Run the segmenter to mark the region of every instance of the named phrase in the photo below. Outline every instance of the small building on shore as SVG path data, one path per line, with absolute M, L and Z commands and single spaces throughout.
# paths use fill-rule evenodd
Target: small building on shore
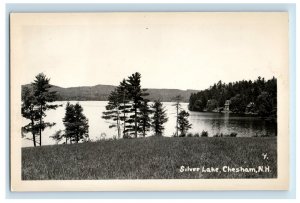
M 254 102 L 250 102 L 246 107 L 245 112 L 247 114 L 254 113 L 255 105 L 255 103 Z
M 224 110 L 225 112 L 229 112 L 230 110 L 230 105 L 231 101 L 230 100 L 226 100 L 224 106 Z

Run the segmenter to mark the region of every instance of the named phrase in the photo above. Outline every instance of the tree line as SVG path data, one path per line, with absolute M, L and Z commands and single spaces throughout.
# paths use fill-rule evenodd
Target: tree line
M 29 123 L 22 127 L 21 131 L 22 137 L 26 137 L 26 139 L 32 140 L 34 148 L 38 145 L 42 147 L 42 133 L 46 128 L 54 126 L 57 123 L 51 122 L 45 122 L 46 112 L 51 109 L 54 110 L 60 106 L 52 103 L 58 99 L 56 91 L 50 91 L 52 86 L 50 83 L 50 79 L 45 76 L 42 72 L 36 76 L 34 81 L 31 84 L 31 86 L 23 88 L 22 93 L 21 100 L 22 98 L 21 112 L 22 116 L 30 121 Z M 52 138 L 59 142 L 61 140 L 65 137 L 65 144 L 69 140 L 70 143 L 74 142 L 78 143 L 81 139 L 82 140 L 88 139 L 88 119 L 84 116 L 82 108 L 79 103 L 73 105 L 68 102 L 66 108 L 65 116 L 63 120 L 65 127 L 64 133 L 60 130 L 55 133 Z M 31 137 L 27 137 L 28 133 L 31 134 Z
M 168 120 L 165 108 L 162 102 L 156 99 L 152 105 L 149 104 L 147 89 L 143 89 L 141 86 L 141 74 L 137 72 L 127 78 L 122 80 L 119 85 L 111 92 L 108 98 L 108 104 L 102 117 L 110 122 L 110 128 L 116 128 L 118 133 L 118 138 L 130 138 L 145 137 L 148 132 L 152 129 L 155 136 L 163 136 L 164 125 Z M 179 136 L 178 129 L 183 137 L 191 127 L 188 120 L 189 113 L 181 109 L 179 110 L 181 97 L 177 96 L 175 99 L 175 105 L 177 110 L 176 130 L 175 136 Z
M 190 97 L 188 106 L 189 110 L 194 111 L 213 111 L 215 110 L 220 111 L 224 110 L 226 100 L 229 105 L 230 111 L 234 113 L 247 113 L 256 114 L 260 116 L 265 117 L 276 118 L 277 106 L 277 80 L 274 76 L 272 79 L 266 80 L 264 78 L 258 77 L 258 79 L 253 81 L 249 80 L 244 80 L 235 82 L 231 82 L 226 84 L 220 81 L 209 88 L 201 91 L 197 93 L 192 93 Z
M 122 80 L 119 85 L 109 94 L 108 102 L 103 113 L 102 118 L 106 119 L 110 123 L 109 128 L 117 128 L 118 138 L 130 138 L 145 137 L 151 128 L 156 136 L 163 136 L 164 125 L 168 120 L 165 107 L 161 101 L 157 100 L 151 105 L 149 103 L 147 90 L 141 88 L 141 74 L 137 72 L 127 78 Z M 51 109 L 54 110 L 60 106 L 52 103 L 58 99 L 57 92 L 51 90 L 50 79 L 46 77 L 43 73 L 39 73 L 35 78 L 31 85 L 23 88 L 21 97 L 22 101 L 21 112 L 23 117 L 29 120 L 29 123 L 22 127 L 21 131 L 23 136 L 32 141 L 35 148 L 37 145 L 42 146 L 42 132 L 48 127 L 54 126 L 55 122 L 45 122 L 46 112 Z M 71 144 L 89 140 L 89 127 L 88 120 L 83 113 L 83 108 L 79 103 L 73 104 L 67 102 L 65 110 L 65 115 L 62 120 L 66 129 L 58 131 L 50 137 L 59 142 L 64 139 L 66 144 L 69 143 Z M 188 120 L 189 113 L 182 109 L 180 104 L 182 97 L 178 96 L 174 99 L 176 110 L 176 131 L 173 136 L 186 136 L 187 131 L 192 127 Z M 31 136 L 27 137 L 29 133 Z

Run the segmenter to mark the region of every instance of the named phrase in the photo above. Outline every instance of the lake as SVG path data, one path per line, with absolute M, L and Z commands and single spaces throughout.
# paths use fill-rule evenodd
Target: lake
M 190 113 L 189 120 L 193 127 L 188 132 L 195 133 L 200 133 L 204 130 L 208 132 L 208 136 L 212 136 L 218 133 L 228 134 L 229 133 L 236 132 L 238 137 L 251 137 L 257 135 L 263 135 L 276 136 L 277 127 L 276 124 L 267 122 L 259 118 L 245 115 L 227 114 L 204 112 L 192 112 L 188 111 L 188 103 L 181 103 L 182 109 L 186 110 Z M 112 138 L 118 134 L 116 128 L 109 128 L 109 122 L 102 118 L 102 114 L 108 101 L 78 101 L 83 108 L 83 112 L 89 120 L 89 133 L 90 139 L 94 141 L 105 138 L 105 139 Z M 65 114 L 65 107 L 67 102 L 56 102 L 54 103 L 63 105 L 55 110 L 50 110 L 45 113 L 47 114 L 45 121 L 57 123 L 51 128 L 45 129 L 42 134 L 42 145 L 51 145 L 57 143 L 50 137 L 58 130 L 64 130 L 64 126 L 62 120 Z M 169 119 L 165 126 L 164 136 L 170 137 L 175 133 L 176 117 L 176 110 L 172 102 L 163 102 Z M 23 147 L 33 146 L 32 141 L 23 138 L 22 143 Z M 23 125 L 29 124 L 29 120 L 22 118 Z M 152 130 L 147 135 L 153 135 Z M 31 139 L 31 133 L 26 136 Z M 69 103 L 75 104 L 76 100 Z

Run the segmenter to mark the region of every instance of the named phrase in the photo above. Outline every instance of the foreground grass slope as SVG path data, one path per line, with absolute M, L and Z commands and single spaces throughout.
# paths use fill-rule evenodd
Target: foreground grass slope
M 67 180 L 78 179 L 154 179 L 187 178 L 277 178 L 277 144 L 276 137 L 250 137 L 246 138 L 240 137 L 233 138 L 203 137 L 168 138 L 164 137 L 148 137 L 150 138 L 111 140 L 92 143 L 87 143 L 68 145 L 64 145 L 46 146 L 34 148 L 22 148 L 22 180 L 34 180 L 63 179 Z M 236 172 L 225 173 L 221 171 L 215 172 L 190 171 L 186 172 L 180 172 L 180 166 L 190 167 L 209 168 L 207 167 L 222 168 L 223 166 L 236 167 L 247 167 L 270 166 L 270 172 L 246 173 L 248 172 L 234 173 Z M 268 155 L 264 160 L 263 153 Z

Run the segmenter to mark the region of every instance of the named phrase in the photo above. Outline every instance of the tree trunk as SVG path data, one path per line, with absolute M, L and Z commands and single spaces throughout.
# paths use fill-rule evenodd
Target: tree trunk
M 32 118 L 31 121 L 32 130 L 33 142 L 35 148 L 36 146 L 36 140 L 35 133 L 33 127 L 34 129 L 34 122 Z
M 120 134 L 120 129 L 119 116 L 119 110 L 117 113 L 117 124 L 118 134 L 118 138 L 119 140 L 121 135 Z
M 137 109 L 135 106 L 135 138 L 137 138 Z
M 125 138 L 126 123 L 126 114 L 125 110 L 126 112 L 125 107 L 125 92 L 123 92 L 123 109 L 124 115 L 123 113 L 124 118 L 122 119 L 124 119 L 123 123 L 124 121 L 123 132 L 123 138 Z
M 36 147 L 36 142 L 35 133 L 33 133 L 33 139 L 34 147 Z
M 40 124 L 39 131 L 40 143 L 40 147 L 42 144 L 42 104 L 40 107 Z
M 179 105 L 177 102 L 176 108 L 177 112 L 176 121 L 176 137 L 178 137 L 178 115 Z
M 123 139 L 125 137 L 126 123 L 126 119 L 125 115 L 126 117 L 125 109 L 123 109 L 124 113 L 123 118 L 124 116 L 124 119 L 123 123 L 124 121 L 123 132 Z M 125 106 L 125 104 L 123 105 Z M 124 108 L 125 108 L 126 107 L 124 107 Z

